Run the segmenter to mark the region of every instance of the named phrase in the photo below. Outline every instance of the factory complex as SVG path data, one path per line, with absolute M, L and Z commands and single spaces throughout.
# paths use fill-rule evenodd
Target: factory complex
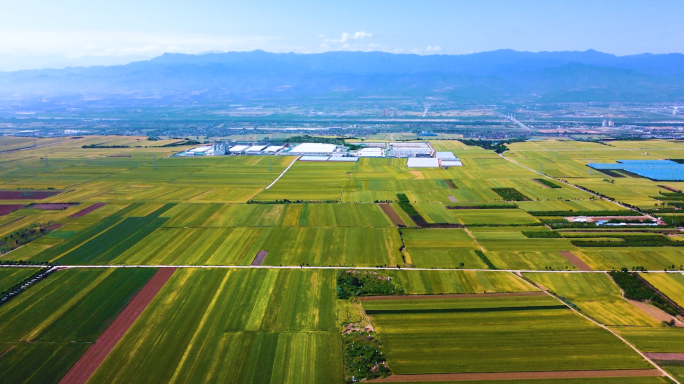
M 354 162 L 361 158 L 407 158 L 407 167 L 441 167 L 462 166 L 461 161 L 451 152 L 436 152 L 428 142 L 381 142 L 363 143 L 361 148 L 355 149 L 342 145 L 322 143 L 287 143 L 282 145 L 264 144 L 254 143 L 219 142 L 198 147 L 173 155 L 181 157 L 210 156 L 278 155 L 291 156 L 300 156 L 299 161 L 321 161 Z

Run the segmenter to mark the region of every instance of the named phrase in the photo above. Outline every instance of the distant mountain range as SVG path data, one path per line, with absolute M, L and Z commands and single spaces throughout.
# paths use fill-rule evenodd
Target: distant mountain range
M 518 52 L 511 49 L 464 55 L 434 55 L 426 56 L 377 52 L 332 52 L 316 54 L 278 54 L 261 51 L 217 53 L 199 55 L 167 54 L 148 60 L 115 66 L 71 67 L 62 69 L 29 70 L 0 73 L 0 97 L 28 99 L 47 97 L 77 100 L 83 98 L 130 100 L 154 98 L 163 102 L 170 99 L 221 100 L 328 98 L 348 99 L 364 96 L 410 97 L 440 97 L 452 100 L 493 101 L 499 100 L 524 99 L 546 102 L 598 101 L 665 102 L 684 100 L 684 54 L 645 54 L 620 57 L 591 50 L 582 52 Z

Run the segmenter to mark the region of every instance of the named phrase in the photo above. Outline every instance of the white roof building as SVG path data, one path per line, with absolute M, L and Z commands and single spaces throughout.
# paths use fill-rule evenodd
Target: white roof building
M 436 152 L 436 158 L 441 159 L 445 159 L 452 160 L 457 159 L 455 155 L 451 152 L 443 151 L 445 152 Z
M 358 157 L 384 157 L 384 150 L 381 148 L 362 148 L 356 152 Z
M 211 151 L 213 148 L 213 146 L 201 146 L 203 147 L 199 147 L 186 151 L 189 153 L 205 153 Z
M 282 146 L 270 146 L 266 148 L 265 147 L 264 152 L 269 153 L 273 153 L 277 152 L 285 147 Z
M 302 143 L 293 148 L 289 153 L 294 155 L 298 154 L 319 155 L 329 154 L 335 151 L 338 146 L 333 144 L 311 143 Z
M 462 162 L 458 159 L 454 159 L 456 160 L 440 160 L 440 163 L 442 167 L 461 166 L 463 166 Z
M 436 168 L 440 167 L 439 159 L 435 158 L 409 158 L 407 161 L 407 167 L 416 168 Z
M 245 152 L 255 153 L 253 152 L 261 152 L 267 146 L 252 146 L 245 150 Z
M 246 145 L 236 145 L 238 146 L 234 146 L 229 149 L 229 152 L 234 153 L 239 153 L 245 151 L 245 150 L 250 147 Z
M 301 156 L 299 159 L 299 161 L 316 161 L 323 162 L 328 161 L 329 157 L 327 156 Z

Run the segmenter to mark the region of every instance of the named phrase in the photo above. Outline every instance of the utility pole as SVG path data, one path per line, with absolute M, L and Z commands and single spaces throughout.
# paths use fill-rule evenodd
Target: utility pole
M 272 171 L 271 163 L 271 159 L 269 156 L 269 171 Z
M 540 163 L 540 173 L 543 173 L 543 163 Z

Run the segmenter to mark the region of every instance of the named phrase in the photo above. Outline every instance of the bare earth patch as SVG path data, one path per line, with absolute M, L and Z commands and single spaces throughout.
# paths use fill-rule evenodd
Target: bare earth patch
M 86 214 L 96 210 L 107 204 L 105 203 L 99 202 L 101 203 L 96 203 L 70 216 L 70 217 L 75 218 L 79 218 L 85 215 Z
M 452 202 L 457 202 L 457 200 L 454 196 L 450 195 L 447 196 L 451 203 Z
M 544 372 L 510 372 L 488 373 L 466 373 L 444 374 L 395 375 L 382 379 L 373 380 L 369 382 L 434 382 L 457 381 L 478 381 L 515 380 L 582 378 L 634 377 L 641 377 L 662 376 L 662 373 L 656 369 L 649 369 L 645 370 L 606 370 L 584 371 L 566 371 Z
M 262 250 L 260 250 L 255 257 L 251 264 L 251 266 L 262 266 L 265 259 L 268 253 L 268 251 Z
M 649 358 L 654 360 L 667 361 L 684 361 L 684 353 L 645 353 L 645 355 Z
M 504 297 L 527 296 L 547 296 L 544 292 L 538 291 L 534 291 L 530 292 L 499 293 L 465 294 L 454 294 L 432 295 L 406 295 L 384 296 L 367 296 L 358 298 L 361 301 L 376 301 L 399 300 L 419 300 L 442 299 L 465 298 Z
M 678 320 L 674 317 L 670 315 L 658 308 L 648 304 L 633 300 L 624 298 L 634 306 L 638 308 L 644 312 L 648 314 L 658 321 L 668 321 L 675 320 L 675 327 L 684 327 L 684 324 Z
M 23 205 L 0 205 L 0 216 L 6 215 L 19 209 L 24 207 L 25 205 L 21 204 Z
M 593 271 L 593 269 L 573 253 L 568 251 L 560 251 L 559 253 L 578 269 L 578 270 L 583 271 Z
M 402 219 L 392 207 L 390 204 L 384 203 L 379 203 L 378 205 L 381 209 L 388 217 L 395 226 L 400 227 L 406 227 L 406 226 Z
M 35 209 L 48 210 L 63 210 L 75 205 L 77 205 L 80 203 L 39 203 L 35 204 L 30 204 L 27 208 Z
M 91 346 L 62 379 L 59 384 L 85 384 L 115 346 L 150 303 L 176 270 L 175 268 L 160 268 L 109 326 Z

